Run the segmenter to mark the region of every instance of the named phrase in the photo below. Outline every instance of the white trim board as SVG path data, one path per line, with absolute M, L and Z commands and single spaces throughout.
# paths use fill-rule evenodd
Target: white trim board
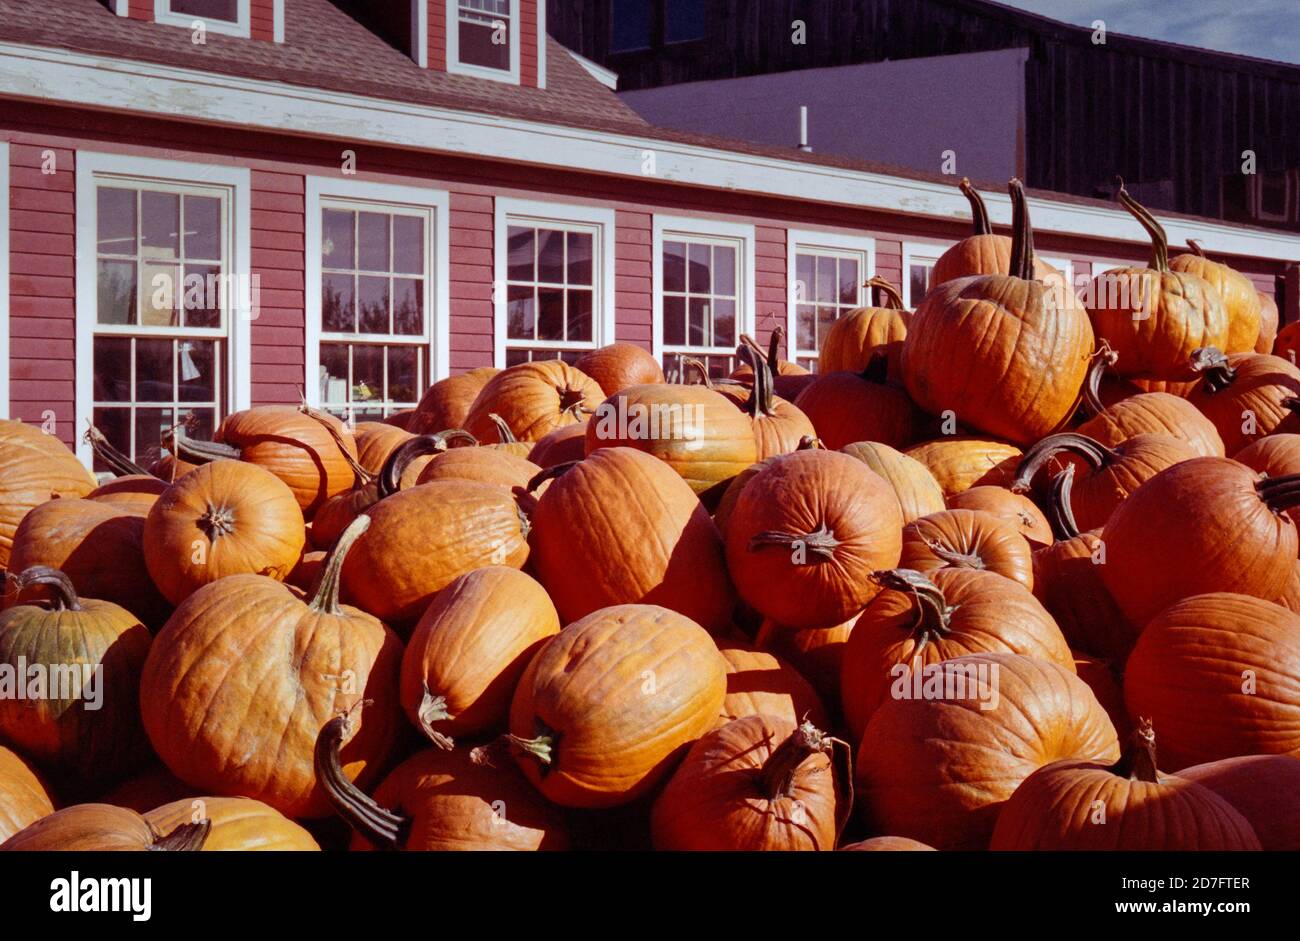
M 426 322 L 428 326 L 428 384 L 449 375 L 450 298 L 449 255 L 449 193 L 445 190 L 372 182 L 350 178 L 308 175 L 305 182 L 304 277 L 304 391 L 309 405 L 320 407 L 319 379 L 312 371 L 318 369 L 321 337 L 321 200 L 336 199 L 383 205 L 404 206 L 432 212 L 426 255 L 428 273 L 426 279 Z
M 520 0 L 510 0 L 510 21 L 508 33 L 510 70 L 506 71 L 459 62 L 459 0 L 445 0 L 446 24 L 446 72 L 453 74 L 459 74 L 516 85 L 520 85 L 521 67 L 521 43 L 522 31 Z M 539 0 L 539 5 L 546 1 Z M 436 3 L 440 0 L 429 0 Z
M 600 309 L 593 318 L 593 348 L 616 342 L 616 247 L 615 243 L 616 213 L 615 209 L 555 202 L 497 197 L 494 202 L 493 309 L 494 366 L 504 368 L 507 345 L 511 345 L 507 335 L 507 232 L 510 218 L 522 219 L 540 223 L 578 223 L 597 227 L 596 250 L 599 254 L 599 264 L 592 267 L 595 278 L 594 295 Z
M 547 29 L 547 0 L 537 0 L 536 6 L 537 12 L 537 79 L 538 87 L 544 90 L 547 86 L 547 77 L 546 73 L 548 36 Z
M 97 316 L 96 235 L 96 182 L 99 175 L 142 182 L 162 181 L 227 187 L 229 191 L 229 234 L 231 274 L 236 276 L 237 295 L 230 298 L 226 388 L 231 412 L 251 407 L 251 324 L 259 312 L 254 309 L 251 288 L 251 173 L 250 169 L 84 151 L 77 151 L 76 182 L 76 243 L 75 436 L 77 456 L 90 468 L 93 454 L 84 439 L 85 422 L 91 417 L 93 397 L 93 336 Z
M 0 419 L 10 418 L 10 254 L 11 248 L 9 216 L 10 188 L 10 144 L 6 141 L 0 141 Z
M 936 259 L 956 242 L 902 242 L 900 250 L 900 282 L 899 289 L 902 296 L 905 309 L 913 310 L 919 300 L 911 297 L 909 268 L 913 258 L 918 256 L 924 258 L 932 257 Z
M 284 6 L 285 0 L 274 0 L 273 11 L 273 41 L 277 43 L 285 43 L 285 10 Z
M 217 125 L 247 127 L 325 139 L 363 141 L 426 152 L 439 152 L 643 180 L 647 156 L 653 153 L 656 179 L 679 184 L 786 198 L 796 193 L 803 201 L 944 219 L 969 227 L 969 203 L 954 185 L 728 151 L 628 134 L 618 134 L 428 106 L 50 48 L 0 42 L 0 95 Z M 1225 224 L 1162 219 L 1172 244 L 1199 237 L 1209 252 L 1289 262 L 1300 262 L 1300 234 L 1247 230 Z M 1147 244 L 1146 233 L 1122 208 L 1034 198 L 1032 219 L 1037 230 Z M 992 222 L 1010 225 L 1009 197 L 992 193 L 985 196 Z
M 801 248 L 813 250 L 820 248 L 841 251 L 854 251 L 864 253 L 864 262 L 860 280 L 865 281 L 874 275 L 876 263 L 875 238 L 857 234 L 789 228 L 786 233 L 787 243 L 787 313 L 786 334 L 789 359 L 795 360 L 801 352 L 797 347 L 797 305 L 796 256 Z M 870 303 L 869 292 L 866 296 L 866 304 Z
M 422 68 L 428 68 L 428 0 L 409 0 L 411 6 L 410 27 L 412 35 L 412 46 L 410 53 L 414 61 Z
M 171 0 L 154 0 L 154 22 L 190 29 L 195 22 L 201 22 L 207 32 L 223 34 L 246 38 L 251 38 L 251 21 L 250 0 L 238 0 L 237 11 L 237 22 L 233 23 L 215 19 L 209 19 L 196 15 L 171 12 L 170 6 Z M 284 0 L 277 0 L 281 5 Z

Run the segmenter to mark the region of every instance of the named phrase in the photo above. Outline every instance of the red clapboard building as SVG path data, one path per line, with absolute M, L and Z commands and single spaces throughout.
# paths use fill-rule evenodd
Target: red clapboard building
M 133 456 L 157 446 L 160 432 L 190 412 L 210 431 L 223 413 L 257 404 L 308 402 L 362 418 L 411 408 L 431 380 L 474 367 L 565 355 L 617 340 L 639 343 L 671 365 L 685 352 L 726 371 L 741 332 L 764 341 L 776 324 L 786 327 L 800 361 L 815 361 L 819 333 L 836 315 L 864 302 L 862 282 L 874 272 L 901 284 L 909 306 L 921 297 L 932 261 L 969 230 L 969 207 L 952 177 L 654 127 L 618 100 L 612 74 L 546 38 L 545 4 L 534 0 L 84 0 L 0 2 L 0 415 L 46 424 L 89 459 L 81 434 L 91 420 Z M 1080 284 L 1106 268 L 1147 259 L 1143 229 L 1112 202 L 1030 190 L 1038 252 Z M 1298 316 L 1300 234 L 1162 213 L 1172 245 L 1193 237 L 1282 300 L 1284 320 Z M 981 181 L 995 226 L 1011 221 L 1004 180 Z

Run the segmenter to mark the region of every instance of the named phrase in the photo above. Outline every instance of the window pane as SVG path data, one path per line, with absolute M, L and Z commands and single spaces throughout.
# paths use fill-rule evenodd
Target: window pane
M 538 288 L 538 340 L 564 340 L 564 290 L 555 288 Z
M 709 298 L 691 297 L 689 299 L 687 344 L 700 346 L 708 344 L 708 318 Z
M 820 338 L 824 338 L 837 318 L 839 308 L 831 305 L 826 305 L 818 307 L 818 343 L 807 348 L 812 349 L 819 349 Z
M 216 377 L 217 361 L 215 353 L 217 345 L 215 341 L 179 340 L 177 344 L 177 356 L 178 400 L 184 402 L 215 402 L 217 388 Z
M 354 240 L 355 213 L 341 210 L 325 209 L 322 213 L 322 265 L 327 268 L 335 268 L 350 269 L 355 267 Z
M 828 256 L 818 256 L 816 264 L 816 287 L 814 300 L 818 303 L 830 303 L 834 302 L 838 294 L 836 258 Z
M 664 290 L 669 291 L 684 292 L 686 288 L 685 263 L 685 245 L 680 242 L 665 242 L 663 248 L 663 272 Z
M 130 364 L 130 338 L 98 337 L 94 339 L 93 380 L 93 394 L 96 401 L 131 401 Z
M 859 306 L 859 289 L 861 280 L 859 276 L 859 264 L 857 259 L 840 259 L 839 266 L 840 303 L 855 306 Z
M 393 285 L 394 333 L 404 335 L 420 335 L 424 333 L 423 298 L 423 280 L 394 278 Z
M 180 200 L 177 194 L 160 192 L 144 191 L 141 195 L 142 229 L 142 254 L 152 258 L 174 259 L 180 256 L 179 223 Z
M 418 370 L 420 348 L 415 346 L 393 346 L 387 348 L 388 364 L 388 386 L 386 399 L 393 402 L 414 403 L 419 399 Z
M 685 299 L 681 297 L 664 296 L 663 300 L 664 322 L 663 328 L 664 342 L 668 344 L 679 345 L 685 344 L 686 340 L 685 321 Z
M 736 249 L 726 246 L 715 246 L 714 251 L 714 281 L 713 292 L 719 295 L 736 296 Z
M 214 197 L 188 196 L 184 197 L 185 255 L 189 259 L 221 260 L 220 231 L 221 201 Z
M 706 293 L 710 291 L 711 282 L 709 269 L 710 265 L 710 245 L 690 244 L 688 259 L 689 263 L 688 290 L 692 293 Z
M 424 226 L 422 218 L 408 216 L 393 216 L 393 244 L 394 272 L 419 275 L 424 275 Z
M 102 254 L 134 255 L 136 251 L 136 190 L 99 187 L 97 193 L 97 251 Z
M 174 400 L 173 389 L 173 341 L 169 339 L 147 339 L 141 338 L 136 340 L 136 350 L 135 401 L 156 402 L 169 402 Z
M 136 266 L 134 262 L 99 260 L 97 267 L 97 321 L 102 324 L 129 324 L 134 322 L 137 299 L 136 294 Z
M 175 411 L 170 407 L 165 408 L 138 408 L 134 410 L 136 453 L 142 453 L 160 444 L 164 433 L 176 424 Z
M 611 0 L 611 26 L 610 51 L 615 52 L 636 50 L 649 48 L 651 41 L 651 19 L 653 8 L 652 0 Z
M 348 355 L 349 347 L 345 344 L 322 344 L 320 348 L 321 363 L 320 367 L 321 401 L 328 403 L 340 404 L 348 402 Z
M 713 303 L 713 331 L 712 346 L 734 346 L 738 341 L 736 334 L 735 313 L 735 301 L 727 299 L 715 299 Z
M 383 393 L 384 347 L 357 344 L 352 347 L 353 364 L 352 385 L 352 401 L 359 402 L 381 399 Z
M 389 280 L 383 277 L 359 276 L 357 302 L 359 318 L 358 333 L 385 334 L 390 333 L 389 312 Z
M 181 417 L 189 419 L 191 426 L 189 433 L 192 438 L 203 440 L 211 440 L 217 426 L 215 409 L 209 408 L 194 408 L 181 411 Z
M 133 457 L 130 438 L 131 409 L 127 408 L 94 408 L 93 413 L 93 421 L 97 429 L 104 434 L 112 445 L 129 456 Z M 93 467 L 97 471 L 110 471 L 109 467 L 96 459 Z M 146 448 L 141 448 L 140 453 Z
M 534 229 L 512 226 L 508 230 L 507 241 L 508 245 L 507 274 L 508 279 L 514 281 L 535 281 L 534 250 Z
M 176 326 L 179 322 L 177 311 L 181 296 L 180 268 L 176 265 L 151 262 L 145 262 L 142 266 L 143 279 L 140 318 L 140 324 L 151 326 Z
M 237 22 L 238 10 L 238 0 L 171 0 L 170 5 L 171 11 L 178 14 L 191 15 L 201 18 L 215 19 L 233 23 Z
M 508 337 L 515 339 L 535 339 L 534 331 L 535 325 L 534 287 L 510 285 L 507 290 L 507 313 Z
M 814 281 L 815 256 L 801 253 L 796 256 L 796 301 L 811 301 Z
M 665 21 L 665 41 L 670 43 L 702 39 L 705 35 L 705 0 L 666 0 Z
M 181 302 L 184 313 L 184 325 L 191 327 L 219 327 L 221 323 L 221 268 L 215 265 L 189 264 L 185 266 L 185 277 Z
M 539 283 L 564 283 L 564 249 L 565 233 L 557 230 L 539 229 L 538 234 L 538 270 L 537 279 Z
M 928 289 L 929 274 L 930 268 L 925 264 L 912 264 L 909 268 L 909 281 L 910 299 L 912 306 L 917 305 L 923 298 Z
M 593 236 L 589 233 L 569 232 L 567 236 L 567 251 L 568 283 L 572 285 L 591 285 L 593 281 Z
M 800 305 L 796 309 L 796 327 L 798 339 L 797 344 L 798 348 L 807 350 L 818 349 L 815 328 L 816 309 L 813 305 Z
M 360 212 L 358 222 L 358 267 L 362 270 L 386 272 L 390 270 L 389 233 L 390 215 L 368 212 Z
M 571 341 L 592 341 L 592 292 L 588 290 L 572 290 L 568 290 L 568 332 L 567 339 Z
M 325 273 L 322 279 L 322 314 L 323 330 L 331 332 L 354 332 L 356 328 L 355 323 L 355 297 L 354 276 L 348 275 Z
M 458 55 L 461 63 L 508 71 L 510 67 L 509 23 L 508 16 L 486 12 L 473 12 L 473 8 L 481 9 L 487 5 L 480 3 L 469 4 L 462 0 L 458 34 Z

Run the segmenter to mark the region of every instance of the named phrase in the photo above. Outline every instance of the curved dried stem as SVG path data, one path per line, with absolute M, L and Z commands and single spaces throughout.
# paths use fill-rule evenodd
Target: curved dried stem
M 988 235 L 993 233 L 986 206 L 981 196 L 971 184 L 968 178 L 963 177 L 958 186 L 971 204 L 974 236 Z

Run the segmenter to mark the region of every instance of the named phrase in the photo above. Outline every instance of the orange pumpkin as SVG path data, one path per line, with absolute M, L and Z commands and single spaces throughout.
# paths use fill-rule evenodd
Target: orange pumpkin
M 7 570 L 14 533 L 22 519 L 31 509 L 56 497 L 85 497 L 96 488 L 97 482 L 71 451 L 56 438 L 20 421 L 0 419 L 0 570 Z
M 536 442 L 557 427 L 579 422 L 592 413 L 605 397 L 599 385 L 592 379 L 560 359 L 526 362 L 511 366 L 490 379 L 478 394 L 465 419 L 465 429 L 481 441 L 491 439 L 497 429 L 491 415 L 498 415 L 521 442 Z
M 357 453 L 356 457 L 359 465 L 371 474 L 377 475 L 382 469 L 390 454 L 400 445 L 414 437 L 411 432 L 383 422 L 357 422 L 354 431 L 354 437 Z
M 856 613 L 843 623 L 827 628 L 798 628 L 781 625 L 771 620 L 763 620 L 755 639 L 755 645 L 759 650 L 770 653 L 790 663 L 799 674 L 807 679 L 829 707 L 837 707 L 840 699 L 840 678 L 843 658 L 848 639 L 858 619 Z
M 1008 486 L 1011 482 L 1022 455 L 1021 449 L 1007 442 L 974 436 L 946 436 L 916 445 L 906 450 L 904 454 L 922 463 L 931 473 L 946 498 L 976 486 L 985 485 Z
M 887 445 L 878 442 L 864 441 L 847 445 L 839 450 L 861 461 L 890 485 L 899 502 L 905 524 L 945 509 L 944 493 L 925 464 Z
M 210 828 L 210 822 L 183 824 L 165 835 L 160 834 L 137 812 L 112 805 L 88 803 L 74 805 L 44 816 L 0 844 L 0 851 L 23 852 L 75 851 L 80 852 L 133 851 L 197 851 L 202 848 Z
M 1300 848 L 1300 758 L 1281 755 L 1254 755 L 1223 759 L 1182 769 L 1178 776 L 1207 788 L 1225 800 L 1247 820 L 1255 831 L 1264 850 L 1294 851 Z
M 1206 256 L 1197 240 L 1189 239 L 1188 244 L 1191 252 L 1178 255 L 1169 262 L 1170 271 L 1194 274 L 1210 285 L 1222 300 L 1228 319 L 1228 333 L 1223 348 L 1227 353 L 1256 352 L 1256 345 L 1262 332 L 1263 320 L 1259 293 L 1249 278 L 1227 265 L 1213 261 Z
M 839 847 L 841 851 L 935 851 L 934 847 L 905 837 L 880 836 Z
M 831 372 L 820 375 L 802 392 L 795 404 L 808 418 L 827 448 L 839 449 L 856 442 L 875 441 L 897 448 L 904 448 L 916 439 L 922 417 L 904 390 L 886 382 L 886 357 L 878 353 L 876 357 L 861 373 Z
M 1033 589 L 1033 566 L 1031 546 L 1011 524 L 985 511 L 960 509 L 942 511 L 916 520 L 904 527 L 899 567 L 927 574 L 946 568 L 963 568 L 989 571 L 1016 582 L 1028 590 Z
M 781 358 L 780 353 L 785 337 L 785 328 L 779 324 L 774 327 L 770 336 L 766 360 L 774 378 L 773 386 L 775 394 L 788 401 L 794 401 L 800 393 L 814 378 L 807 369 L 793 362 Z M 753 372 L 751 364 L 741 362 L 728 378 L 745 386 L 753 386 Z
M 528 460 L 541 468 L 547 468 L 563 463 L 580 460 L 585 456 L 587 422 L 563 426 L 555 429 L 534 444 L 528 455 Z
M 600 385 L 604 396 L 608 397 L 630 386 L 665 382 L 664 373 L 658 361 L 642 347 L 632 343 L 620 342 L 607 345 L 583 354 L 575 363 L 575 368 L 591 378 Z
M 1011 524 L 1034 549 L 1050 544 L 1053 540 L 1051 525 L 1036 504 L 1026 496 L 998 486 L 980 485 L 950 496 L 945 503 L 949 509 L 968 509 L 989 513 Z
M 757 449 L 757 460 L 797 450 L 802 439 L 816 435 L 812 422 L 798 407 L 773 395 L 773 378 L 770 367 L 753 345 L 740 346 L 740 352 L 756 367 L 753 384 L 748 398 L 742 406 L 752 422 Z
M 464 428 L 471 406 L 485 385 L 502 370 L 491 367 L 479 367 L 457 375 L 444 378 L 432 384 L 421 398 L 407 429 L 416 434 L 431 433 Z
M 1260 304 L 1261 323 L 1259 336 L 1254 347 L 1254 351 L 1260 353 L 1273 353 L 1275 342 L 1280 328 L 1280 314 L 1276 301 L 1272 296 L 1261 291 L 1256 291 Z
M 777 657 L 738 640 L 719 641 L 719 651 L 726 662 L 727 676 L 727 691 L 718 725 L 747 716 L 767 715 L 787 720 L 794 726 L 806 719 L 820 729 L 828 725 L 828 717 L 816 691 L 792 666 Z
M 839 372 L 860 373 L 871 363 L 876 353 L 883 352 L 888 362 L 887 375 L 892 381 L 900 381 L 900 357 L 910 315 L 904 308 L 903 299 L 896 287 L 883 277 L 875 276 L 866 282 L 866 287 L 873 288 L 884 298 L 877 305 L 857 308 L 842 315 L 833 323 L 822 342 L 818 363 L 819 370 L 824 374 Z
M 54 803 L 45 783 L 33 767 L 14 751 L 0 745 L 0 843 L 37 820 L 54 812 Z
M 162 805 L 144 813 L 144 819 L 158 833 L 169 833 L 186 824 L 208 821 L 211 827 L 202 846 L 202 851 L 317 851 L 321 848 L 309 832 L 265 803 L 247 798 L 211 796 L 199 798 L 186 798 Z
M 1223 441 L 1227 455 L 1234 456 L 1248 444 L 1279 429 L 1292 416 L 1291 401 L 1300 395 L 1300 369 L 1280 357 L 1250 352 L 1225 356 L 1214 350 L 1204 350 L 1193 363 L 1203 378 L 1189 396 L 1189 401 L 1214 423 Z

